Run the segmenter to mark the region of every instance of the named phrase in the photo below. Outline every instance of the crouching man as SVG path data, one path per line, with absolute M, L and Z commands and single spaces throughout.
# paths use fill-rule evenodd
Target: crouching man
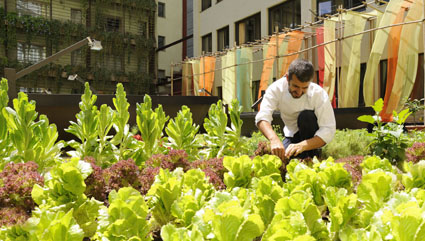
M 286 75 L 269 86 L 266 91 L 262 101 L 260 110 L 257 114 L 255 120 L 256 125 L 266 138 L 270 141 L 272 154 L 279 156 L 283 160 L 286 158 L 304 158 L 316 156 L 320 153 L 317 150 L 333 139 L 336 129 L 336 125 L 334 113 L 328 96 L 324 89 L 312 82 L 315 71 L 311 62 L 299 59 L 292 62 Z M 285 140 L 281 142 L 271 125 L 272 119 L 272 115 L 275 110 L 280 111 L 280 115 L 285 125 L 284 130 Z

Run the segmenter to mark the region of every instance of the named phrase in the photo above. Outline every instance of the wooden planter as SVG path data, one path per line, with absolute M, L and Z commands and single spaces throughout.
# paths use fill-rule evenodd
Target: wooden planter
M 418 131 L 423 130 L 425 129 L 425 125 L 407 125 L 405 126 L 408 131 L 412 131 L 413 130 Z

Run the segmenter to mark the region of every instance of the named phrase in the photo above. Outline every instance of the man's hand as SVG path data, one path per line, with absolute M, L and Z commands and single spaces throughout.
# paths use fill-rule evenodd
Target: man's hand
M 298 143 L 294 144 L 290 144 L 286 150 L 285 155 L 288 159 L 289 158 L 292 156 L 296 156 L 300 154 L 306 150 L 306 146 L 301 143 Z
M 271 148 L 271 150 L 272 154 L 277 156 L 282 160 L 284 160 L 285 156 L 285 149 L 282 142 L 278 139 L 270 142 Z

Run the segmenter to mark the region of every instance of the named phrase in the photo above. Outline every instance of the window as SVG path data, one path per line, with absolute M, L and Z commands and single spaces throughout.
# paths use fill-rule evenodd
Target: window
M 164 83 L 168 82 L 167 81 L 166 74 L 165 70 L 161 69 L 158 69 L 158 82 L 159 84 Z
M 121 28 L 121 20 L 119 18 L 115 17 L 107 17 L 106 19 L 106 23 L 105 30 L 108 32 L 119 32 Z
M 165 3 L 161 2 L 158 2 L 158 17 L 164 17 L 165 19 Z
M 318 12 L 316 13 L 320 16 L 327 14 L 334 14 L 337 12 L 338 6 L 342 5 L 345 9 L 353 8 L 362 4 L 362 0 L 318 0 L 317 2 L 317 6 Z M 364 6 L 363 8 L 356 9 L 356 11 L 363 11 L 365 10 Z
M 28 63 L 35 63 L 40 61 L 46 58 L 46 48 L 41 46 L 33 45 L 29 45 L 24 43 L 18 42 L 17 45 L 17 59 L 19 62 Z
M 146 37 L 147 37 L 147 23 L 145 22 L 140 22 L 139 25 L 139 35 Z
M 83 57 L 83 55 L 81 49 L 79 50 L 75 50 L 72 52 L 71 53 L 71 65 L 74 66 L 80 66 L 84 64 Z
M 71 20 L 73 23 L 80 24 L 82 23 L 82 11 L 79 9 L 71 9 Z
M 160 48 L 164 46 L 165 46 L 165 37 L 163 36 L 158 36 L 158 48 Z
M 273 34 L 277 26 L 280 32 L 284 28 L 294 28 L 301 24 L 301 0 L 290 0 L 292 1 L 287 1 L 283 3 L 269 9 L 269 34 Z
M 202 0 L 202 8 L 201 10 L 203 11 L 211 7 L 211 0 Z
M 35 16 L 42 16 L 42 11 L 43 5 L 40 3 L 30 1 L 26 0 L 17 0 L 16 3 L 16 10 L 18 14 L 18 16 L 26 15 Z
M 217 51 L 220 51 L 229 47 L 229 26 L 227 26 L 217 31 Z
M 255 15 L 247 18 L 236 23 L 236 41 L 237 45 L 250 42 L 254 42 L 256 40 L 261 39 L 261 17 L 260 13 L 259 13 Z
M 202 51 L 205 52 L 212 52 L 212 34 L 210 33 L 202 37 Z
M 105 63 L 108 69 L 116 71 L 123 71 L 124 69 L 122 58 L 123 57 L 111 55 L 106 55 L 105 62 Z

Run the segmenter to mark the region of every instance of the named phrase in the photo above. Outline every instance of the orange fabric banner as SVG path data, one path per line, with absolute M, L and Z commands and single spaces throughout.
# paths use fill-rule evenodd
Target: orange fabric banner
M 259 88 L 258 97 L 259 99 L 261 96 L 261 92 L 266 90 L 269 84 L 270 80 L 273 76 L 273 66 L 276 59 L 277 49 L 276 42 L 277 42 L 279 46 L 280 46 L 284 38 L 279 36 L 277 40 L 275 35 L 270 38 L 269 42 L 265 48 L 263 48 L 263 51 L 267 51 L 265 56 L 265 60 L 263 62 L 263 68 L 261 76 L 260 84 Z
M 212 89 L 214 81 L 214 73 L 215 67 L 216 57 L 210 56 L 206 56 L 208 57 L 201 57 L 200 62 L 200 67 L 199 86 L 198 84 L 200 91 L 204 88 L 210 93 L 212 93 Z M 208 96 L 210 95 L 203 91 L 198 95 L 203 96 Z
M 289 36 L 287 52 L 286 54 L 294 53 L 299 51 L 303 42 L 304 32 L 298 31 L 294 31 L 287 34 Z M 290 63 L 296 59 L 297 59 L 299 54 L 295 54 L 290 56 L 284 57 L 282 67 L 280 73 L 280 77 L 284 76 L 287 72 L 289 68 Z
M 401 33 L 402 29 L 402 25 L 399 26 L 391 27 L 389 34 L 388 45 L 388 56 L 387 75 L 386 92 L 385 90 L 384 105 L 382 112 L 381 110 L 381 115 L 382 121 L 387 122 L 392 121 L 392 115 L 393 109 L 388 107 L 393 86 L 397 67 L 398 55 Z M 412 3 L 409 1 L 404 1 L 402 6 L 397 14 L 396 18 L 393 24 L 402 23 L 405 16 L 407 10 Z

